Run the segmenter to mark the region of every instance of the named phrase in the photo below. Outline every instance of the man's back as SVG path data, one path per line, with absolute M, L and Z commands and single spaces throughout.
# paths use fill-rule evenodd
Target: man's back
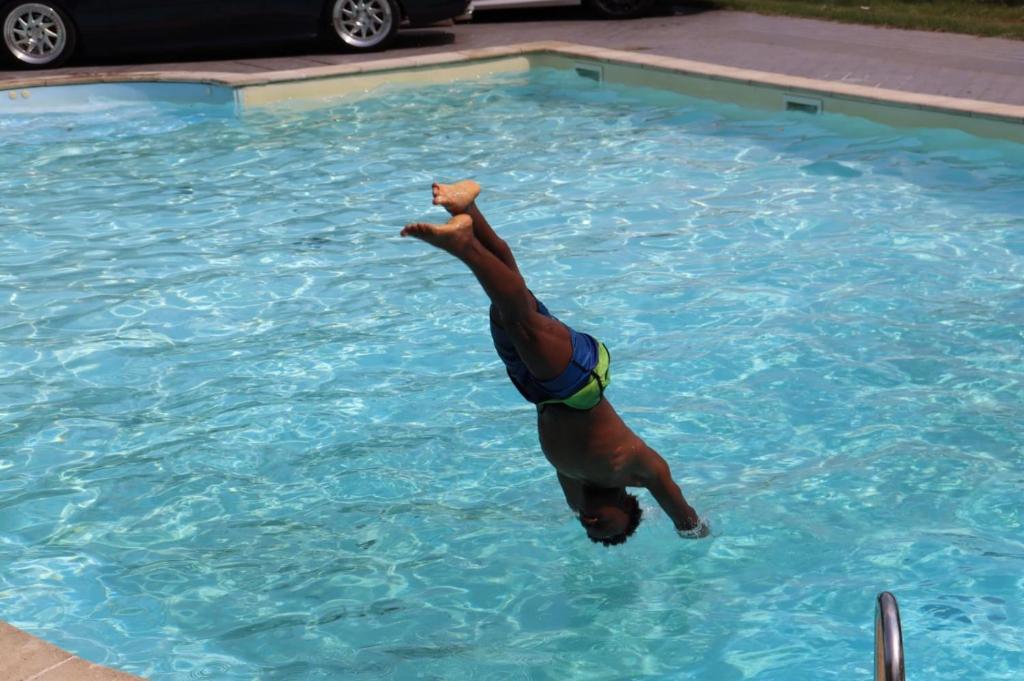
M 557 404 L 545 405 L 538 415 L 538 429 L 541 445 L 546 457 L 559 472 L 567 477 L 599 487 L 645 486 L 636 473 L 638 458 L 648 449 L 643 441 L 628 428 L 607 399 L 602 399 L 598 405 L 586 412 Z
M 670 517 L 683 536 L 704 537 L 709 530 L 685 500 L 678 486 L 672 479 L 667 463 L 625 424 L 607 399 L 603 398 L 594 408 L 584 411 L 557 404 L 546 405 L 539 411 L 538 428 L 542 448 L 549 461 L 556 469 L 568 504 L 578 512 L 586 526 L 588 509 L 603 508 L 606 516 L 609 512 L 608 492 L 617 489 L 624 493 L 626 487 L 646 487 Z M 596 530 L 588 527 L 588 534 Z M 602 514 L 591 511 L 596 517 Z

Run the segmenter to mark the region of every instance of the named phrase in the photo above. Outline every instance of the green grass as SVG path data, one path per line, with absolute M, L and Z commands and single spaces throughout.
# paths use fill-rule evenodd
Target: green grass
M 1024 0 L 707 0 L 704 4 L 715 7 L 769 14 L 824 19 L 844 22 L 868 24 L 908 29 L 941 31 L 1019 39 L 1024 39 Z

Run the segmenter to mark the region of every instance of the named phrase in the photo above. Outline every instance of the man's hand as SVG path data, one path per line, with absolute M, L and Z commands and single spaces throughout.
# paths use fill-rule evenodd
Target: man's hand
M 699 539 L 709 536 L 711 532 L 710 524 L 704 519 L 700 517 L 698 526 L 690 530 L 677 530 L 677 534 L 680 538 L 687 539 Z

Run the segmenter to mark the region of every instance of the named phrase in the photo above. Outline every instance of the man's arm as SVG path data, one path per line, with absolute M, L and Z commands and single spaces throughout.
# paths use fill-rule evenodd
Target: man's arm
M 695 510 L 687 503 L 679 487 L 672 478 L 669 466 L 659 454 L 647 446 L 640 457 L 639 476 L 661 507 L 673 521 L 677 530 L 686 532 L 695 530 L 701 526 L 701 520 Z

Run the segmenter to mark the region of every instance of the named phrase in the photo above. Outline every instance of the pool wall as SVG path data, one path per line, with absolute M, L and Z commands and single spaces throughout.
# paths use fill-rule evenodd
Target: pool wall
M 543 42 L 376 61 L 350 65 L 319 67 L 254 75 L 201 72 L 161 72 L 122 74 L 91 74 L 67 79 L 27 78 L 0 92 L 0 114 L 51 110 L 120 98 L 126 101 L 152 100 L 232 106 L 238 111 L 289 102 L 300 107 L 321 107 L 338 99 L 366 96 L 381 86 L 410 87 L 479 78 L 498 73 L 524 72 L 537 66 L 576 71 L 582 77 L 603 82 L 641 86 L 760 109 L 844 114 L 898 127 L 952 128 L 980 136 L 1024 143 L 1024 106 L 929 95 L 837 82 L 816 80 L 666 57 L 556 42 Z
M 452 60 L 448 54 L 422 58 L 411 65 L 399 64 L 338 76 L 333 73 L 335 67 L 325 68 L 323 74 L 299 72 L 300 77 L 295 80 L 269 82 L 244 86 L 238 90 L 239 107 L 245 109 L 275 104 L 285 101 L 297 103 L 312 107 L 321 106 L 323 101 L 341 97 L 349 98 L 370 95 L 379 87 L 417 87 L 480 78 L 501 73 L 527 72 L 532 66 L 532 61 L 527 54 L 516 54 L 491 58 L 468 57 Z
M 601 66 L 603 82 L 641 86 L 760 109 L 809 111 L 854 116 L 897 127 L 954 128 L 974 135 L 1024 142 L 1024 107 L 908 92 L 789 76 L 678 59 L 595 48 L 581 48 L 574 46 L 553 52 L 542 52 L 532 56 L 532 65 L 559 68 L 586 68 L 587 63 Z
M 227 106 L 235 106 L 236 91 L 232 88 L 221 84 L 186 82 L 172 83 L 107 82 L 77 85 L 33 87 L 23 87 L 1 92 L 0 114 L 5 113 L 89 110 L 108 103 L 113 104 L 152 101 L 158 101 L 182 104 L 203 104 Z

